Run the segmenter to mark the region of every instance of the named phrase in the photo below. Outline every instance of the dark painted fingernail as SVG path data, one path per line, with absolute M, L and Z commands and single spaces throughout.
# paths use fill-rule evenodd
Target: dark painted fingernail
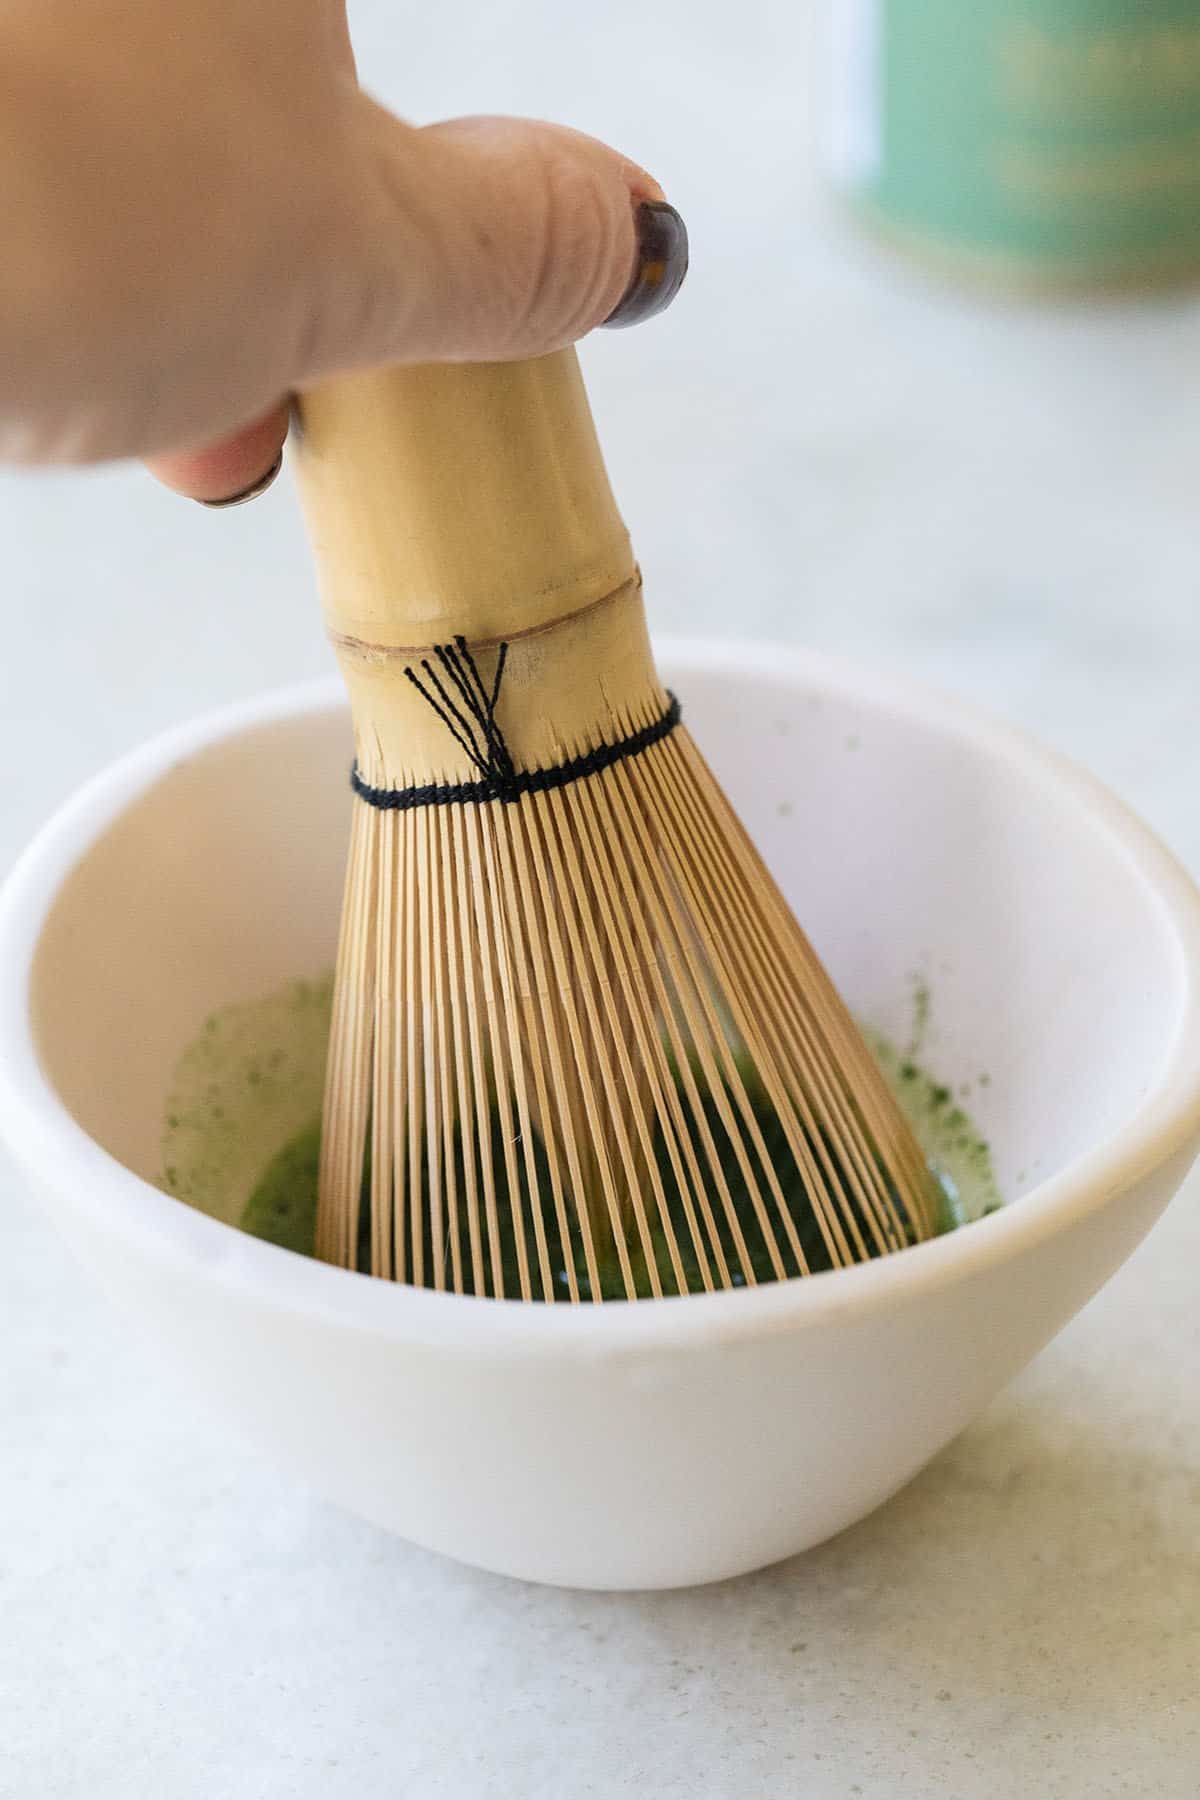
M 220 509 L 236 506 L 250 501 L 258 497 L 270 488 L 280 472 L 282 465 L 283 456 L 282 449 L 270 468 L 251 485 L 229 496 L 217 499 L 203 499 L 199 502 L 209 508 Z
M 616 308 L 604 322 L 607 327 L 620 328 L 638 324 L 664 311 L 675 298 L 687 274 L 689 257 L 687 229 L 680 214 L 666 202 L 647 202 L 638 206 L 635 216 L 637 239 L 637 264 L 632 281 Z

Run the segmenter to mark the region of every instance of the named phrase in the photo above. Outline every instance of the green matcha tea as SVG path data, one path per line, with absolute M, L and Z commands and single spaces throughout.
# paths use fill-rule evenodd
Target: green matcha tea
M 292 1251 L 314 1254 L 321 1099 L 333 980 L 317 982 L 298 982 L 260 1001 L 226 1008 L 212 1016 L 180 1060 L 172 1084 L 163 1135 L 163 1190 L 223 1221 Z M 926 1073 L 915 1060 L 872 1033 L 867 1036 L 886 1079 L 909 1119 L 930 1164 L 940 1197 L 940 1230 L 956 1229 L 1000 1204 L 986 1143 L 949 1087 Z M 520 1293 L 516 1211 L 532 1255 L 532 1201 L 523 1157 L 516 1207 L 501 1193 L 499 1258 L 504 1293 Z M 776 1273 L 756 1221 L 745 1178 L 730 1148 L 721 1150 L 721 1166 L 757 1280 L 772 1280 Z M 682 1200 L 665 1151 L 655 1158 L 678 1236 L 688 1290 L 703 1287 L 683 1218 Z M 781 1168 L 789 1161 L 782 1129 L 751 1071 L 742 1070 L 754 1113 L 772 1160 Z M 555 1279 L 567 1293 L 566 1255 L 573 1255 L 581 1296 L 592 1297 L 581 1254 L 564 1249 L 550 1208 L 546 1209 L 547 1252 Z M 829 1256 L 811 1209 L 800 1204 L 793 1210 L 809 1269 L 828 1268 Z M 622 1298 L 625 1291 L 615 1255 L 600 1259 L 599 1278 L 603 1298 Z M 660 1227 L 649 1246 L 668 1293 L 675 1288 Z M 646 1250 L 632 1250 L 637 1293 L 650 1292 Z M 369 1270 L 369 1207 L 363 1204 L 358 1266 Z M 532 1157 L 537 1188 L 547 1191 L 545 1154 L 535 1139 Z M 493 1164 L 504 1167 L 499 1120 L 493 1117 Z M 465 1222 L 457 1249 L 465 1270 L 472 1266 Z M 726 1253 L 733 1252 L 728 1225 L 716 1210 Z M 453 1148 L 461 1192 L 462 1147 L 456 1136 Z M 712 1101 L 708 1103 L 714 1139 L 723 1143 Z M 785 1258 L 785 1275 L 800 1272 L 790 1249 Z M 432 1247 L 426 1227 L 425 1268 L 432 1268 Z M 495 1292 L 495 1274 L 489 1270 L 484 1291 Z

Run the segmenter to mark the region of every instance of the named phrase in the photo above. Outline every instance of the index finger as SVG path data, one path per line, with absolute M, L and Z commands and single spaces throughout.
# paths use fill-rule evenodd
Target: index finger
M 146 463 L 152 474 L 173 491 L 213 507 L 229 506 L 257 497 L 271 485 L 279 471 L 288 427 L 288 407 L 282 402 L 270 413 L 225 439 L 202 448 L 154 457 Z

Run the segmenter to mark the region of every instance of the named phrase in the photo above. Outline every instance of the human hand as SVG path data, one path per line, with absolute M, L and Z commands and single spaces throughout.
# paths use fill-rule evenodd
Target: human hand
M 686 268 L 686 234 L 652 176 L 595 140 L 546 124 L 474 118 L 417 129 L 398 120 L 358 89 L 342 0 L 6 0 L 0 11 L 0 215 L 5 218 L 5 275 L 0 287 L 0 455 L 26 463 L 142 456 L 168 485 L 212 505 L 260 492 L 278 467 L 290 391 L 338 370 L 393 361 L 498 360 L 546 353 L 583 336 L 629 297 L 618 323 L 649 315 L 673 298 Z

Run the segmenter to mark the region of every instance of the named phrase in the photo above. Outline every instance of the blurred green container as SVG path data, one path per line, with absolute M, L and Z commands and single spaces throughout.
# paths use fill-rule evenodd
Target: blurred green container
M 1006 282 L 1047 287 L 1141 284 L 1200 272 L 1200 0 L 830 0 L 832 71 L 829 144 L 833 179 L 867 220 L 908 247 L 956 268 Z

